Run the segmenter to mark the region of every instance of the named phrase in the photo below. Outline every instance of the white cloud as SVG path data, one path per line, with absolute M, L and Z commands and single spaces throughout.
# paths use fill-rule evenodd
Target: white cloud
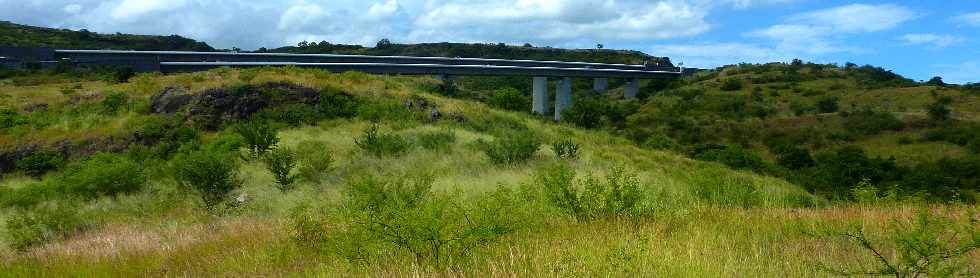
M 943 48 L 952 45 L 964 42 L 966 39 L 962 37 L 946 34 L 942 35 L 926 33 L 907 34 L 901 37 L 901 40 L 910 45 L 929 45 L 938 48 Z
M 156 12 L 162 12 L 174 10 L 182 7 L 186 4 L 186 0 L 124 0 L 113 8 L 111 12 L 112 18 L 118 20 L 131 20 L 137 17 L 143 16 L 149 13 Z
M 853 4 L 799 14 L 789 17 L 793 22 L 817 26 L 830 27 L 835 32 L 873 32 L 885 30 L 893 28 L 900 24 L 916 17 L 916 13 L 910 9 L 905 7 L 891 4 L 873 5 L 861 4 Z
M 783 4 L 795 2 L 798 0 L 725 0 L 722 2 L 727 2 L 734 7 L 739 9 L 743 9 L 748 8 L 754 6 L 764 5 L 779 4 Z
M 368 10 L 366 17 L 371 18 L 378 19 L 394 15 L 398 11 L 399 7 L 397 0 L 390 0 L 384 3 L 373 3 Z
M 278 30 L 283 30 L 299 28 L 305 25 L 317 22 L 328 14 L 319 5 L 315 4 L 299 4 L 301 5 L 296 5 L 289 8 L 281 15 L 278 25 Z
M 80 12 L 83 8 L 84 7 L 78 4 L 70 4 L 63 7 L 65 8 L 61 9 L 66 13 L 71 14 L 76 14 Z
M 980 12 L 973 12 L 975 13 L 970 13 L 957 16 L 952 19 L 956 22 L 958 22 L 964 24 L 975 26 L 980 26 Z
M 762 63 L 777 61 L 787 61 L 793 58 L 798 57 L 782 49 L 752 44 L 740 43 L 703 43 L 699 44 L 684 44 L 654 45 L 648 50 L 652 55 L 659 56 L 666 56 L 670 57 L 674 63 L 684 63 L 687 67 L 710 68 L 737 62 Z

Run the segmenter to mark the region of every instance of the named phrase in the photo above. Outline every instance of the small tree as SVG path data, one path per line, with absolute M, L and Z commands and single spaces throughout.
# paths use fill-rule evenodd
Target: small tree
M 220 204 L 224 202 L 233 191 L 240 187 L 242 183 L 238 178 L 238 163 L 232 154 L 213 150 L 203 149 L 178 156 L 175 160 L 173 167 L 175 178 L 182 187 L 192 189 L 199 193 L 205 207 L 212 212 L 216 212 Z
M 579 154 L 580 146 L 574 142 L 570 140 L 560 140 L 552 144 L 552 149 L 555 153 L 557 158 L 560 159 L 573 160 L 578 158 Z
M 941 122 L 949 120 L 951 118 L 952 110 L 948 107 L 952 102 L 952 98 L 944 96 L 942 97 L 938 97 L 935 102 L 928 106 L 928 114 L 931 120 L 935 122 Z
M 531 105 L 531 100 L 516 89 L 511 87 L 504 87 L 506 88 L 498 89 L 488 100 L 488 102 L 491 106 L 503 109 L 515 111 L 524 111 L 529 109 Z
M 235 131 L 244 138 L 245 142 L 248 146 L 250 152 L 253 157 L 259 157 L 275 146 L 279 141 L 275 130 L 271 126 L 264 122 L 258 121 L 252 121 L 235 126 Z
M 266 154 L 265 161 L 267 169 L 272 173 L 276 180 L 277 186 L 283 192 L 288 191 L 292 186 L 296 178 L 296 176 L 291 173 L 297 164 L 295 154 L 293 151 L 285 148 L 276 148 Z
M 818 111 L 821 113 L 833 113 L 837 112 L 839 108 L 838 99 L 837 97 L 826 97 L 818 100 L 817 105 Z

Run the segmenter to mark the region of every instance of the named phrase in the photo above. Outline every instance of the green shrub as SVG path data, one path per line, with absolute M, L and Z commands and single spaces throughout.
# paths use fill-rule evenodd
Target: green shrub
M 668 136 L 660 133 L 653 134 L 643 141 L 642 146 L 644 148 L 658 150 L 666 150 L 674 148 L 676 146 L 676 142 Z
M 140 165 L 126 156 L 118 154 L 98 153 L 88 159 L 69 165 L 61 176 L 57 178 L 57 183 L 63 186 L 67 192 L 89 198 L 101 196 L 116 196 L 120 194 L 136 192 L 142 189 L 146 183 L 147 179 Z
M 36 206 L 29 210 L 23 210 L 19 211 L 6 220 L 6 229 L 10 247 L 15 250 L 23 252 L 32 247 L 40 245 L 50 241 L 62 239 L 76 232 L 83 230 L 88 225 L 75 204 L 69 201 L 58 201 Z
M 948 107 L 952 102 L 952 98 L 948 97 L 938 97 L 936 101 L 928 106 L 928 114 L 931 121 L 937 122 L 941 122 L 946 121 L 950 119 L 952 115 L 952 110 Z
M 250 154 L 254 157 L 259 157 L 263 155 L 278 144 L 279 140 L 276 130 L 267 123 L 262 121 L 250 121 L 235 126 L 235 132 L 244 138 L 245 143 L 248 147 Z
M 379 126 L 375 124 L 365 130 L 361 136 L 355 139 L 355 144 L 360 148 L 368 153 L 377 157 L 392 156 L 397 156 L 407 152 L 411 144 L 402 137 L 396 134 L 390 133 L 383 133 L 379 131 Z
M 267 168 L 273 175 L 276 181 L 277 187 L 284 192 L 288 191 L 292 186 L 296 178 L 292 173 L 297 163 L 295 153 L 287 148 L 276 148 L 269 152 L 265 156 L 265 163 Z
M 331 88 L 328 88 L 321 92 L 319 108 L 322 116 L 328 118 L 350 118 L 356 115 L 358 111 L 358 103 L 355 97 L 349 94 L 344 93 L 339 90 Z
M 907 135 L 901 135 L 897 140 L 897 144 L 902 145 L 907 145 L 915 143 L 915 140 L 911 137 Z
M 225 202 L 233 191 L 240 187 L 242 183 L 238 178 L 238 165 L 234 153 L 215 150 L 211 148 L 204 148 L 177 155 L 173 161 L 173 169 L 174 177 L 182 187 L 194 190 L 201 196 L 205 208 L 213 212 L 217 212 L 221 204 Z
M 317 141 L 303 141 L 296 146 L 296 154 L 298 159 L 297 176 L 310 182 L 318 182 L 331 170 L 333 159 L 329 146 L 325 142 Z
M 262 109 L 255 117 L 260 119 L 264 119 L 269 121 L 287 124 L 291 126 L 311 125 L 315 124 L 319 117 L 317 109 L 311 105 L 298 103 L 273 106 Z
M 575 101 L 572 106 L 562 112 L 562 121 L 566 121 L 574 124 L 580 127 L 587 128 L 595 128 L 601 126 L 603 122 L 603 116 L 609 112 L 609 106 L 602 100 L 595 98 L 580 98 Z
M 431 150 L 436 150 L 445 151 L 449 149 L 456 140 L 456 136 L 454 131 L 450 130 L 443 131 L 432 131 L 420 133 L 417 138 L 418 145 L 426 149 Z
M 531 159 L 538 150 L 541 144 L 538 138 L 532 132 L 526 131 L 524 132 L 514 132 L 512 135 L 500 137 L 491 142 L 478 141 L 481 145 L 484 152 L 493 164 L 518 164 L 523 163 Z
M 25 116 L 19 114 L 16 109 L 4 108 L 0 108 L 0 129 L 4 129 L 16 126 L 21 125 L 27 124 L 28 122 Z
M 846 268 L 823 266 L 834 275 L 865 275 L 907 277 L 967 277 L 979 275 L 972 266 L 970 255 L 980 247 L 980 233 L 977 229 L 974 213 L 969 213 L 964 217 L 951 216 L 949 212 L 935 212 L 922 208 L 913 220 L 895 219 L 892 223 L 887 232 L 883 233 L 884 238 L 876 239 L 867 235 L 862 227 L 853 224 L 844 232 L 824 231 L 824 235 L 842 237 L 864 250 L 867 255 L 873 257 L 874 267 L 870 268 L 866 266 Z M 842 265 L 838 262 L 833 265 Z
M 887 130 L 891 130 L 896 131 L 904 128 L 904 123 L 891 113 L 885 112 L 874 111 L 868 108 L 856 112 L 848 113 L 844 118 L 843 127 L 849 132 L 854 134 L 871 135 L 875 135 Z
M 747 169 L 762 173 L 767 173 L 771 171 L 771 165 L 766 162 L 759 156 L 737 145 L 705 145 L 694 148 L 693 157 L 698 160 L 719 162 L 735 169 Z
M 124 93 L 120 92 L 112 92 L 102 100 L 101 105 L 103 109 L 103 113 L 108 114 L 113 114 L 117 113 L 120 109 L 125 107 L 129 102 L 129 96 Z
M 818 100 L 817 103 L 817 108 L 820 113 L 834 113 L 838 111 L 839 107 L 839 101 L 837 97 L 826 97 Z
M 135 72 L 132 68 L 126 67 L 120 67 L 114 69 L 108 81 L 111 83 L 125 83 L 129 81 L 129 79 L 135 76 Z
M 21 171 L 30 176 L 39 179 L 46 173 L 50 171 L 56 170 L 64 164 L 64 159 L 60 153 L 45 151 L 38 151 L 21 159 L 16 162 L 16 168 Z
M 433 178 L 426 176 L 412 178 L 402 177 L 384 180 L 372 176 L 349 181 L 342 205 L 319 214 L 308 209 L 297 210 L 293 215 L 293 239 L 298 245 L 321 252 L 334 254 L 352 261 L 368 263 L 379 255 L 406 251 L 420 263 L 430 262 L 438 265 L 467 256 L 472 249 L 492 242 L 515 229 L 513 214 L 508 212 L 515 206 L 506 198 L 494 198 L 494 194 L 482 196 L 473 202 L 455 202 L 452 195 L 430 192 Z
M 496 90 L 494 94 L 486 101 L 492 106 L 497 108 L 515 111 L 530 111 L 531 102 L 530 98 L 526 96 L 516 89 L 511 87 L 506 87 Z
M 803 148 L 794 146 L 783 146 L 783 147 L 776 149 L 777 163 L 781 166 L 795 170 L 813 166 L 814 161 L 809 151 Z
M 562 159 L 571 160 L 577 159 L 579 156 L 580 145 L 576 143 L 569 139 L 567 140 L 560 140 L 555 142 L 550 146 L 558 159 Z
M 371 100 L 373 101 L 363 103 L 357 106 L 357 116 L 362 119 L 376 123 L 382 122 L 391 123 L 403 123 L 407 121 L 411 121 L 416 119 L 416 115 L 402 103 L 396 100 L 384 98 Z
M 575 171 L 563 164 L 558 164 L 539 169 L 535 176 L 534 182 L 542 189 L 548 201 L 561 210 L 574 216 L 580 220 L 589 220 L 605 217 L 630 215 L 637 212 L 637 206 L 642 198 L 639 181 L 636 175 L 620 167 L 614 168 L 610 174 L 606 177 L 605 182 L 591 175 L 578 183 L 575 178 Z
M 736 78 L 728 78 L 721 83 L 720 89 L 724 91 L 737 91 L 743 89 L 744 85 L 742 81 Z

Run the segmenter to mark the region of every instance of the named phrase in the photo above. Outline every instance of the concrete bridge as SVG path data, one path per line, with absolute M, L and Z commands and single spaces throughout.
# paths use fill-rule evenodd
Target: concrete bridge
M 633 98 L 638 94 L 641 79 L 654 79 L 675 78 L 681 76 L 683 71 L 668 62 L 649 62 L 644 65 L 613 64 L 578 62 L 468 58 L 310 54 L 203 52 L 158 51 L 77 50 L 0 47 L 0 65 L 15 65 L 25 62 L 39 63 L 45 67 L 58 63 L 67 63 L 83 66 L 104 66 L 127 67 L 139 72 L 157 71 L 166 73 L 202 71 L 222 67 L 248 68 L 252 67 L 287 66 L 322 69 L 335 72 L 356 71 L 381 74 L 436 75 L 445 82 L 451 83 L 455 76 L 527 76 L 533 78 L 532 113 L 546 114 L 549 102 L 548 96 L 549 80 L 553 79 L 557 82 L 554 115 L 556 121 L 561 121 L 561 112 L 572 106 L 572 78 L 593 78 L 593 90 L 600 94 L 607 90 L 609 77 L 626 79 L 624 97 Z

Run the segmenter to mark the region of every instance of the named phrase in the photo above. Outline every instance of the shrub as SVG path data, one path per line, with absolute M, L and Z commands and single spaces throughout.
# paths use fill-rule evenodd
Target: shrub
M 275 129 L 271 127 L 268 123 L 261 121 L 250 121 L 245 123 L 235 126 L 235 132 L 244 138 L 245 142 L 249 149 L 250 154 L 254 157 L 259 157 L 278 144 L 279 140 Z
M 864 150 L 855 146 L 847 146 L 832 152 L 817 155 L 816 171 L 807 179 L 810 189 L 822 194 L 839 199 L 849 199 L 848 193 L 851 187 L 858 184 L 866 178 L 874 185 L 886 180 L 894 179 L 897 172 L 897 166 L 894 160 L 868 157 Z
M 531 102 L 530 98 L 526 96 L 516 89 L 511 87 L 506 87 L 496 90 L 494 94 L 486 101 L 492 106 L 497 108 L 515 111 L 530 111 Z
M 949 120 L 951 118 L 952 110 L 948 107 L 952 102 L 952 98 L 948 97 L 938 97 L 936 101 L 928 106 L 928 114 L 930 119 L 935 122 L 941 122 Z
M 737 91 L 743 89 L 744 85 L 741 80 L 740 80 L 736 78 L 728 78 L 721 83 L 720 89 L 724 91 Z
M 358 111 L 358 103 L 354 96 L 342 92 L 336 89 L 329 88 L 321 92 L 319 105 L 321 114 L 327 118 L 350 118 L 356 115 Z
M 519 164 L 528 161 L 538 150 L 541 144 L 535 135 L 528 131 L 523 132 L 515 132 L 510 135 L 506 135 L 491 142 L 478 141 L 482 146 L 484 152 L 493 164 Z
M 53 240 L 57 240 L 84 229 L 88 225 L 78 211 L 78 206 L 68 201 L 60 201 L 37 206 L 29 210 L 23 210 L 16 213 L 6 220 L 6 227 L 10 247 L 21 252 L 26 251 L 30 248 Z
M 293 239 L 298 245 L 313 248 L 317 251 L 332 253 L 352 261 L 366 262 L 381 254 L 391 254 L 394 250 L 407 252 L 415 257 L 416 262 L 434 262 L 437 266 L 452 258 L 465 257 L 474 248 L 493 241 L 515 229 L 514 220 L 509 217 L 512 204 L 508 204 L 509 199 L 494 198 L 494 194 L 483 196 L 471 204 L 454 202 L 452 196 L 430 192 L 433 179 L 427 176 L 413 178 L 403 177 L 385 180 L 374 177 L 367 177 L 349 181 L 343 203 L 335 212 L 316 215 L 309 210 L 300 209 L 293 214 Z
M 219 151 L 212 148 L 204 148 L 179 155 L 173 159 L 173 169 L 174 177 L 182 187 L 194 190 L 201 196 L 205 208 L 213 212 L 217 212 L 218 206 L 227 200 L 231 192 L 240 187 L 242 183 L 238 178 L 238 164 L 232 152 Z
M 706 161 L 712 161 L 721 163 L 735 169 L 748 169 L 762 173 L 768 173 L 772 170 L 770 165 L 761 158 L 753 153 L 737 145 L 704 145 L 695 148 L 693 155 L 695 159 Z
M 643 148 L 659 150 L 665 150 L 674 148 L 676 143 L 673 139 L 666 135 L 659 133 L 653 134 L 643 141 L 642 146 Z
M 325 142 L 317 141 L 303 141 L 296 146 L 298 162 L 297 176 L 311 182 L 319 182 L 325 174 L 331 170 L 333 159 L 329 147 Z
M 311 125 L 315 124 L 319 117 L 317 109 L 310 105 L 299 103 L 288 104 L 269 107 L 262 109 L 255 117 L 268 120 L 274 122 L 284 123 L 292 126 Z
M 102 100 L 101 105 L 105 114 L 115 114 L 129 102 L 129 97 L 125 93 L 119 92 L 112 92 Z
M 420 133 L 417 138 L 418 145 L 419 145 L 426 149 L 431 150 L 439 150 L 443 151 L 448 150 L 451 146 L 456 140 L 455 132 L 451 130 L 447 130 L 445 131 L 433 131 Z
M 817 108 L 820 113 L 833 113 L 838 111 L 839 107 L 839 101 L 837 97 L 826 97 L 818 100 L 817 103 Z
M 125 83 L 129 81 L 129 79 L 135 76 L 135 72 L 132 68 L 126 67 L 120 67 L 114 69 L 109 79 L 110 83 Z
M 396 100 L 386 99 L 376 99 L 370 102 L 366 102 L 357 106 L 357 116 L 362 119 L 376 123 L 383 121 L 390 123 L 402 123 L 416 119 L 416 115 L 402 103 L 401 103 Z
M 364 132 L 359 138 L 355 138 L 355 143 L 358 147 L 372 155 L 377 157 L 392 156 L 397 156 L 406 152 L 410 148 L 410 143 L 402 137 L 396 134 L 390 133 L 383 133 L 379 131 L 379 125 L 374 124 Z
M 966 277 L 979 275 L 971 265 L 970 254 L 980 247 L 980 233 L 977 229 L 976 222 L 972 213 L 960 218 L 941 212 L 932 212 L 927 209 L 920 209 L 915 219 L 909 222 L 895 219 L 883 239 L 876 240 L 868 236 L 861 227 L 854 225 L 843 232 L 823 232 L 827 235 L 839 236 L 855 243 L 869 255 L 874 257 L 875 268 L 861 267 L 856 270 L 843 268 L 822 267 L 836 275 L 870 275 L 904 277 Z
M 604 217 L 628 215 L 634 213 L 637 205 L 641 201 L 642 195 L 637 176 L 620 167 L 614 168 L 606 178 L 604 182 L 592 175 L 577 183 L 575 177 L 575 171 L 563 163 L 539 169 L 535 176 L 534 182 L 542 189 L 550 203 L 580 220 L 590 220 Z
M 562 159 L 571 160 L 577 159 L 579 155 L 580 145 L 570 140 L 560 140 L 553 143 L 551 147 L 555 154 L 558 159 Z
M 292 174 L 292 170 L 296 167 L 297 162 L 296 161 L 295 152 L 285 148 L 276 148 L 266 154 L 265 159 L 266 167 L 273 175 L 280 190 L 284 192 L 290 189 L 296 178 L 296 176 Z
M 800 147 L 790 146 L 784 146 L 776 150 L 777 162 L 780 166 L 795 170 L 813 166 L 814 162 L 813 158 L 808 150 Z
M 16 168 L 21 171 L 30 176 L 39 179 L 47 172 L 60 168 L 64 164 L 64 159 L 60 153 L 45 151 L 38 151 L 21 159 L 16 162 Z
M 571 107 L 561 112 L 562 114 L 562 120 L 572 123 L 580 127 L 587 128 L 594 128 L 599 127 L 602 123 L 603 117 L 609 110 L 608 105 L 600 99 L 592 98 L 582 98 L 576 100 Z
M 854 134 L 875 135 L 887 130 L 901 130 L 905 125 L 891 113 L 874 111 L 869 108 L 847 114 L 844 118 L 843 127 L 849 132 Z
M 88 159 L 69 165 L 63 174 L 57 179 L 57 183 L 63 186 L 67 192 L 90 198 L 101 196 L 116 196 L 120 194 L 136 192 L 142 189 L 146 182 L 146 177 L 140 165 L 124 155 L 105 153 L 97 153 Z

